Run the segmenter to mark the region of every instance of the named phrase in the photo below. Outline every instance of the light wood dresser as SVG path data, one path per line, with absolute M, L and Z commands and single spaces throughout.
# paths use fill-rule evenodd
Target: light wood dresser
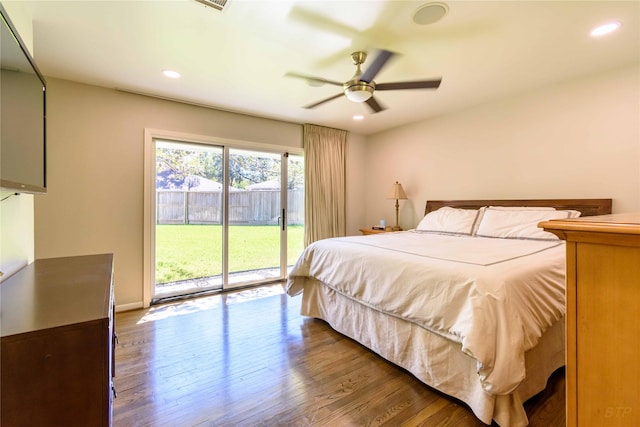
M 114 369 L 114 343 L 113 254 L 38 259 L 0 284 L 1 308 L 1 358 L 0 424 L 7 427 L 30 426 L 111 426 L 113 393 L 112 380 Z
M 566 240 L 567 263 L 566 312 L 566 365 L 567 427 L 640 426 L 640 212 L 586 217 L 569 220 L 557 220 L 542 222 L 540 226 Z

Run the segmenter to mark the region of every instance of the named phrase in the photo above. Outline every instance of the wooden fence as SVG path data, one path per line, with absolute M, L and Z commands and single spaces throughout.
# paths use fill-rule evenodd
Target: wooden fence
M 206 192 L 193 192 L 178 190 L 158 190 L 156 204 L 157 224 L 222 224 L 222 193 L 218 191 Z M 280 190 L 263 190 L 259 191 L 241 191 L 229 193 L 229 224 L 270 225 L 278 224 L 278 219 L 281 215 L 280 200 Z M 304 193 L 303 189 L 288 190 L 288 224 L 300 225 L 304 223 Z

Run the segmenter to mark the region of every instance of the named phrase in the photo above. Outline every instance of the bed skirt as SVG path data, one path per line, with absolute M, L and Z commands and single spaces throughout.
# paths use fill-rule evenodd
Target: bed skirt
M 482 388 L 477 372 L 477 365 L 475 360 L 461 351 L 461 345 L 435 334 L 415 324 L 365 306 L 333 290 L 314 279 L 307 277 L 305 283 L 300 314 L 324 320 L 335 330 L 355 340 L 384 358 L 407 370 L 421 381 L 429 386 L 466 403 L 478 419 L 487 424 L 495 420 L 499 426 L 524 426 L 529 423 L 522 403 L 544 389 L 551 374 L 564 365 L 564 318 L 547 330 L 536 347 L 526 353 L 526 378 L 515 391 L 507 395 L 491 395 Z

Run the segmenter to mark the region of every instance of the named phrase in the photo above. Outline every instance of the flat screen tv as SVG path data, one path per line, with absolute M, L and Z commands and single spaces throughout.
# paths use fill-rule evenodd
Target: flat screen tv
M 0 188 L 20 193 L 46 193 L 46 83 L 24 43 L 1 4 L 0 11 L 2 17 L 0 40 L 1 73 L 0 82 Z

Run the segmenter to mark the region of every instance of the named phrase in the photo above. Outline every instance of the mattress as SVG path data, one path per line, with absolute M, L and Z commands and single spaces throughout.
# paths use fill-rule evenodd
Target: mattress
M 482 421 L 500 418 L 500 425 L 527 424 L 521 399 L 530 397 L 527 381 L 532 375 L 527 369 L 527 354 L 539 348 L 543 336 L 554 335 L 552 353 L 548 368 L 541 371 L 544 378 L 563 363 L 564 336 L 547 331 L 560 329 L 564 313 L 564 242 L 557 240 L 497 239 L 410 231 L 406 232 L 328 239 L 315 242 L 306 249 L 290 273 L 286 291 L 292 296 L 303 291 L 303 314 L 326 320 L 337 330 L 355 339 L 382 356 L 406 368 L 424 382 L 467 403 Z M 356 307 L 362 317 L 342 316 L 339 306 L 351 313 Z M 440 365 L 456 375 L 440 375 Z M 545 387 L 534 386 L 536 392 Z

